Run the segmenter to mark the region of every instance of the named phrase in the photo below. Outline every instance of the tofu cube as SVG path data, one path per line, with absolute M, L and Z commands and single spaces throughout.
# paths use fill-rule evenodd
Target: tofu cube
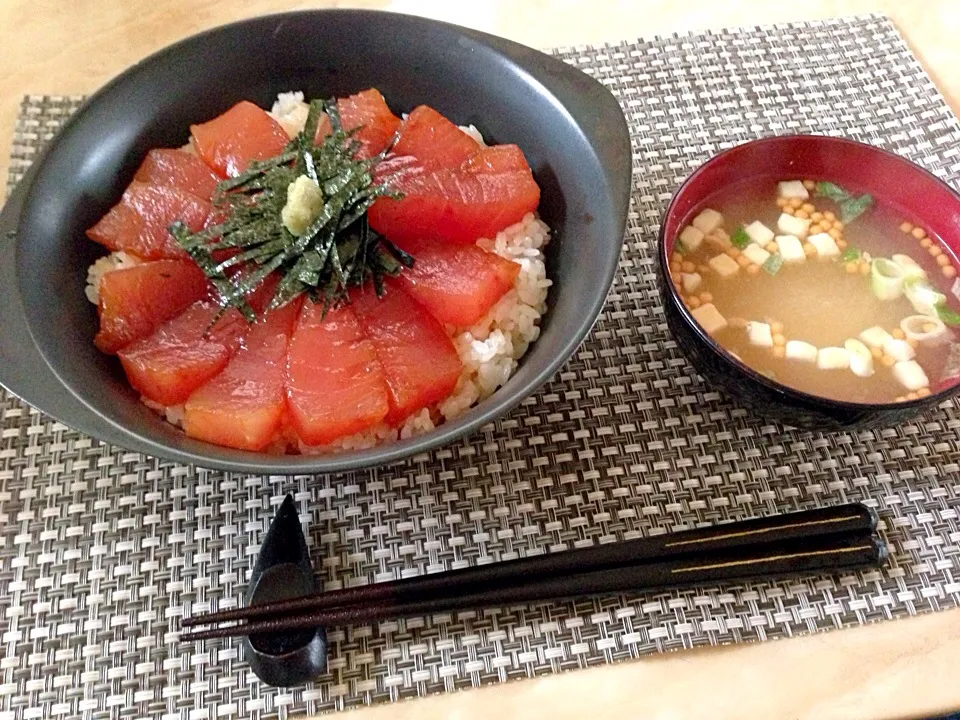
M 915 391 L 924 388 L 929 387 L 929 381 L 922 367 L 915 360 L 908 360 L 895 363 L 893 367 L 893 373 L 896 379 L 909 391 Z
M 750 238 L 752 242 L 757 243 L 764 246 L 774 238 L 775 233 L 760 222 L 755 221 L 744 227 L 744 230 Z
M 793 340 L 786 342 L 785 351 L 786 358 L 805 362 L 815 362 L 818 358 L 818 349 L 813 345 L 804 341 Z
M 702 278 L 699 273 L 681 273 L 681 280 L 683 288 L 686 293 L 693 293 L 699 288 L 702 283 Z
M 708 248 L 715 252 L 723 252 L 732 246 L 729 234 L 720 227 L 705 237 L 705 242 Z
M 732 277 L 738 273 L 740 266 L 734 259 L 725 254 L 721 254 L 712 258 L 708 261 L 708 265 L 722 278 Z
M 883 348 L 888 341 L 893 339 L 891 335 L 883 328 L 879 326 L 875 326 L 865 330 L 860 333 L 859 337 L 867 346 L 874 347 Z
M 806 238 L 808 233 L 811 222 L 809 219 L 798 218 L 787 213 L 782 213 L 778 219 L 778 228 L 781 234 L 788 235 L 792 235 L 802 240 Z
M 795 180 L 791 181 L 778 182 L 778 193 L 780 198 L 799 198 L 805 200 L 809 198 L 809 193 L 801 180 Z
M 705 234 L 695 227 L 691 225 L 684 228 L 678 237 L 678 239 L 684 250 L 691 253 L 696 251 L 699 247 L 704 238 Z
M 840 255 L 841 251 L 833 238 L 828 233 L 818 233 L 807 238 L 807 242 L 813 245 L 817 251 L 818 257 L 823 258 L 832 258 Z
M 774 343 L 771 328 L 769 324 L 760 322 L 751 321 L 746 324 L 746 330 L 749 342 L 753 345 L 763 347 L 773 347 Z
M 801 240 L 795 236 L 791 235 L 779 235 L 774 239 L 777 243 L 779 251 L 785 263 L 797 263 L 806 261 L 806 257 Z
M 721 214 L 714 210 L 707 208 L 697 215 L 691 223 L 697 229 L 701 231 L 704 235 L 707 235 L 723 225 L 723 218 Z
M 915 357 L 916 353 L 913 347 L 905 340 L 896 339 L 891 337 L 890 339 L 884 342 L 883 349 L 885 354 L 891 356 L 894 360 L 899 362 L 911 360 Z
M 850 362 L 849 353 L 845 348 L 837 347 L 828 347 L 819 349 L 817 357 L 817 367 L 821 369 L 844 369 L 849 368 Z
M 749 244 L 742 252 L 751 262 L 757 265 L 763 265 L 771 255 L 771 254 L 759 245 L 755 244 Z
M 697 322 L 708 334 L 713 335 L 727 326 L 727 321 L 711 302 L 692 309 L 691 313 Z

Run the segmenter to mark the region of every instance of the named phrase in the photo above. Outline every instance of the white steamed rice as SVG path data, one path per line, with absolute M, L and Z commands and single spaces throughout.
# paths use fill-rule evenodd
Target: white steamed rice
M 137 257 L 122 251 L 118 251 L 100 258 L 88 268 L 85 293 L 89 301 L 96 305 L 99 304 L 99 289 L 100 279 L 107 273 L 111 271 L 135 266 L 144 262 Z
M 540 334 L 539 321 L 547 309 L 546 300 L 552 281 L 547 278 L 543 251 L 550 239 L 550 228 L 532 212 L 515 224 L 498 233 L 495 238 L 478 240 L 476 245 L 519 264 L 521 268 L 514 285 L 480 321 L 470 328 L 447 327 L 464 368 L 453 393 L 435 407 L 423 408 L 409 417 L 397 428 L 379 425 L 323 446 L 296 445 L 301 453 L 318 454 L 363 449 L 428 432 L 444 421 L 453 419 L 491 395 L 511 377 L 523 355 Z M 292 138 L 303 128 L 309 107 L 300 91 L 279 94 L 270 112 Z M 142 262 L 135 257 L 122 252 L 114 252 L 93 264 L 88 270 L 86 294 L 96 305 L 99 280 L 105 273 Z M 143 402 L 173 424 L 182 427 L 184 414 L 183 405 L 166 407 L 143 398 Z M 482 144 L 484 139 L 473 125 L 459 128 Z M 283 452 L 292 444 L 288 438 L 278 438 L 272 451 Z

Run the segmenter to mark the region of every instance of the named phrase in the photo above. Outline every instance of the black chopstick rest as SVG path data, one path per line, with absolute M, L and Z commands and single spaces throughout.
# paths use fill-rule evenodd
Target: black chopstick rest
M 317 590 L 313 570 L 293 497 L 288 494 L 277 512 L 265 537 L 252 575 L 246 598 L 247 607 L 315 594 Z M 303 629 L 245 636 L 243 644 L 245 657 L 254 673 L 268 685 L 286 687 L 303 684 L 324 673 L 326 669 L 326 631 L 322 626 Z

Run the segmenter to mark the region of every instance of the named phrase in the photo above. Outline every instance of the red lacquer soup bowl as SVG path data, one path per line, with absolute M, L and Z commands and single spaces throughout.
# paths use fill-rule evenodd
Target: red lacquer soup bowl
M 925 229 L 929 237 L 940 243 L 956 267 L 960 248 L 960 195 L 940 179 L 901 157 L 875 147 L 845 139 L 810 135 L 766 138 L 750 142 L 720 153 L 696 170 L 677 191 L 668 206 L 661 223 L 658 256 L 658 282 L 669 329 L 681 349 L 708 383 L 715 385 L 761 415 L 793 426 L 820 429 L 860 428 L 893 425 L 917 415 L 960 392 L 960 376 L 932 378 L 931 394 L 914 400 L 880 403 L 865 403 L 834 400 L 787 387 L 748 367 L 719 345 L 696 321 L 669 276 L 669 263 L 680 231 L 704 208 L 719 189 L 754 180 L 758 182 L 799 179 L 826 181 L 872 195 L 878 204 L 893 210 L 900 218 Z M 916 252 L 917 240 L 903 233 L 904 253 Z

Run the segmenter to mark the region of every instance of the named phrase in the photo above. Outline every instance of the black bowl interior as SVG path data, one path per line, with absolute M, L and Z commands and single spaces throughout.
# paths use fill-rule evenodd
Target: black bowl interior
M 130 69 L 92 97 L 57 138 L 5 212 L 0 227 L 17 226 L 15 269 L 7 258 L 0 274 L 6 319 L 0 322 L 0 358 L 10 361 L 0 371 L 0 381 L 13 392 L 71 426 L 127 448 L 200 465 L 253 472 L 292 472 L 340 470 L 382 463 L 450 441 L 507 411 L 549 378 L 577 347 L 596 319 L 615 272 L 625 225 L 630 183 L 630 141 L 617 101 L 599 83 L 557 60 L 514 43 L 442 23 L 394 14 L 357 11 L 317 11 L 264 17 L 215 29 L 171 46 Z M 96 329 L 96 310 L 84 299 L 85 268 L 104 252 L 83 234 L 118 198 L 149 148 L 184 144 L 191 124 L 212 118 L 243 98 L 268 107 L 280 91 L 303 90 L 307 97 L 341 96 L 368 87 L 378 87 L 398 114 L 425 102 L 460 124 L 474 123 L 492 143 L 517 143 L 526 154 L 542 190 L 541 215 L 556 233 L 548 252 L 549 273 L 554 282 L 540 338 L 506 386 L 486 402 L 428 435 L 369 451 L 325 457 L 264 455 L 221 448 L 187 438 L 146 409 L 127 385 L 118 362 L 97 352 L 91 341 Z M 16 273 L 15 288 L 3 282 Z

